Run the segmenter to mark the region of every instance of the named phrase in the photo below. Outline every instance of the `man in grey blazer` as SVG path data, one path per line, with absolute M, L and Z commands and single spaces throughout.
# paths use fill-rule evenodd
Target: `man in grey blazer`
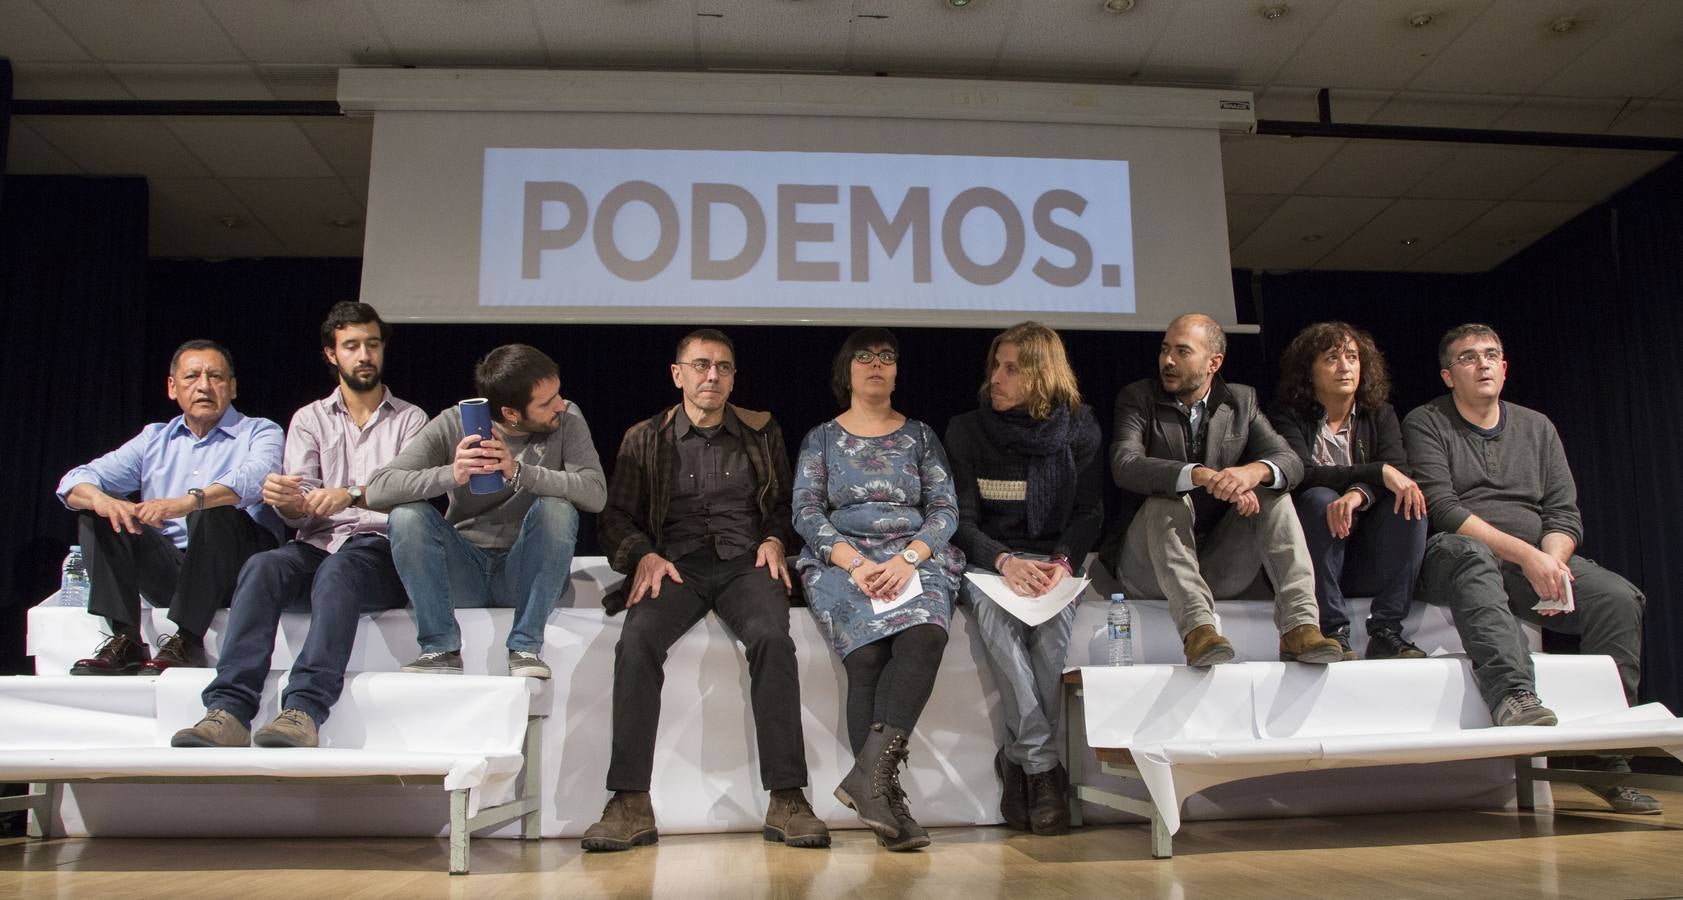
M 1170 323 L 1158 354 L 1159 377 L 1131 383 L 1117 395 L 1110 459 L 1112 475 L 1133 510 L 1116 569 L 1124 590 L 1136 596 L 1166 597 L 1189 665 L 1202 667 L 1232 661 L 1235 650 L 1215 628 L 1214 600 L 1235 597 L 1253 582 L 1260 567 L 1274 588 L 1281 660 L 1323 664 L 1342 659 L 1342 647 L 1320 633 L 1313 570 L 1302 529 L 1287 491 L 1304 477 L 1301 462 L 1260 411 L 1253 388 L 1226 384 L 1217 374 L 1224 360 L 1227 339 L 1219 324 L 1204 314 L 1185 314 Z

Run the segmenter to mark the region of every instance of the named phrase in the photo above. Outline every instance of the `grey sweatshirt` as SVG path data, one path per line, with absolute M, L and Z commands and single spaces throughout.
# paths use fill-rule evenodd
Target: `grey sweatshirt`
M 365 500 L 369 509 L 384 512 L 400 504 L 448 495 L 446 518 L 470 543 L 482 548 L 503 550 L 512 546 L 534 498 L 542 496 L 563 498 L 583 512 L 600 512 L 606 501 L 606 480 L 587 425 L 577 406 L 569 402 L 558 429 L 549 435 L 509 435 L 504 440 L 521 465 L 518 490 L 504 489 L 493 494 L 475 495 L 464 485 L 457 485 L 451 471 L 456 447 L 464 435 L 459 409 L 453 406 L 433 418 L 391 462 L 370 477 Z
M 1456 533 L 1472 514 L 1517 539 L 1538 546 L 1544 533 L 1558 532 L 1582 543 L 1582 520 L 1576 504 L 1576 487 L 1561 441 L 1551 421 L 1541 413 L 1504 401 L 1506 427 L 1495 437 L 1485 437 L 1462 418 L 1448 394 L 1411 411 L 1403 423 L 1403 437 L 1413 475 L 1424 492 L 1433 532 Z

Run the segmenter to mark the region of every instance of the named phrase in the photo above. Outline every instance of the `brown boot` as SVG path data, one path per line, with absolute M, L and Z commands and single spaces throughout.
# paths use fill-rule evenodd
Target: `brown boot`
M 876 835 L 879 843 L 898 841 L 902 835 L 890 800 L 899 788 L 897 773 L 899 758 L 896 748 L 904 746 L 907 736 L 904 730 L 876 722 L 871 728 L 864 745 L 856 757 L 852 768 L 834 792 L 835 798 L 858 814 L 860 818 Z
M 1234 650 L 1231 644 L 1226 638 L 1219 634 L 1214 626 L 1206 624 L 1196 627 L 1183 638 L 1183 647 L 1188 666 L 1205 667 L 1230 662 L 1234 657 Z
M 814 813 L 802 790 L 798 789 L 783 789 L 771 791 L 770 802 L 762 834 L 766 841 L 781 842 L 791 847 L 806 848 L 825 848 L 830 846 L 831 838 L 826 826 Z
M 179 748 L 223 748 L 246 747 L 250 744 L 251 736 L 248 728 L 227 711 L 219 709 L 209 709 L 201 720 L 195 726 L 177 731 L 171 739 L 171 746 Z
M 312 717 L 301 709 L 287 708 L 270 723 L 257 730 L 254 736 L 255 746 L 267 748 L 313 748 L 319 745 L 318 728 Z
M 1070 812 L 1067 791 L 1067 774 L 1060 764 L 1048 772 L 1027 774 L 1032 832 L 1038 835 L 1065 835 L 1070 830 Z
M 1279 656 L 1280 660 L 1314 664 L 1329 664 L 1343 659 L 1343 649 L 1336 640 L 1323 636 L 1316 624 L 1302 624 L 1281 635 Z
M 601 820 L 589 827 L 581 839 L 581 847 L 587 851 L 618 851 L 656 843 L 658 838 L 650 795 L 645 791 L 617 791 L 606 805 Z

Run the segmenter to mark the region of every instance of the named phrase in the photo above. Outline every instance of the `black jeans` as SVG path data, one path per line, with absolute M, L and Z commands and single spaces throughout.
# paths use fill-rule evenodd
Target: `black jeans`
M 1368 631 L 1379 625 L 1400 628 L 1413 598 L 1427 539 L 1427 520 L 1409 520 L 1394 510 L 1394 497 L 1382 490 L 1368 509 L 1356 514 L 1350 536 L 1341 540 L 1333 537 L 1326 522 L 1326 508 L 1340 496 L 1330 488 L 1313 487 L 1296 494 L 1295 501 L 1315 571 L 1317 596 L 1322 632 L 1327 633 L 1350 625 L 1346 594 L 1372 595 Z
M 140 627 L 140 596 L 144 595 L 155 606 L 169 607 L 168 617 L 184 632 L 202 637 L 214 619 L 216 611 L 228 604 L 243 563 L 254 554 L 277 547 L 276 537 L 239 508 L 227 506 L 192 512 L 186 518 L 188 541 L 186 550 L 179 549 L 158 530 L 144 525 L 138 535 L 113 530 L 108 520 L 85 510 L 78 515 L 79 538 L 90 579 L 89 612 L 109 619 L 116 626 Z
M 248 726 L 258 710 L 282 613 L 291 608 L 310 612 L 310 628 L 294 663 L 281 703 L 282 708 L 296 708 L 308 713 L 317 724 L 324 722 L 341 692 L 360 614 L 403 607 L 407 597 L 392 561 L 389 541 L 378 535 L 352 536 L 333 554 L 299 541 L 251 557 L 240 572 L 213 680 L 202 694 L 206 709 L 223 709 Z
M 605 786 L 612 791 L 648 791 L 650 786 L 666 657 L 671 647 L 710 610 L 716 612 L 745 648 L 750 672 L 750 694 L 764 789 L 771 790 L 805 787 L 807 779 L 795 645 L 788 631 L 789 600 L 781 580 L 770 579 L 767 569 L 754 566 L 755 552 L 722 561 L 709 546 L 673 562 L 684 582 L 663 581 L 659 598 L 648 597 L 626 610 L 626 620 L 616 650 L 613 692 L 612 758 Z

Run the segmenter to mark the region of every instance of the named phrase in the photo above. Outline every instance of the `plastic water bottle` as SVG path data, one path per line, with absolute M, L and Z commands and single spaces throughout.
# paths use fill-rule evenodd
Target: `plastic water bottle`
M 1125 601 L 1124 593 L 1118 592 L 1110 595 L 1110 601 L 1106 619 L 1107 626 L 1108 664 L 1112 666 L 1124 666 L 1133 665 L 1131 622 L 1131 612 Z
M 80 545 L 72 545 L 62 564 L 61 575 L 61 586 L 57 602 L 57 606 L 84 608 L 88 606 L 90 581 Z

